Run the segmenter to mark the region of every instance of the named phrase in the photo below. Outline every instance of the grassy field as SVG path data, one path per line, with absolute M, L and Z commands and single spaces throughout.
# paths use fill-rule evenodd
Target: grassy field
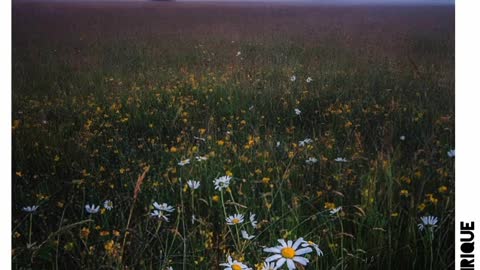
M 222 269 L 229 256 L 255 269 L 262 269 L 262 262 L 271 254 L 263 249 L 278 245 L 277 239 L 308 239 L 301 247 L 310 248 L 308 269 L 454 269 L 454 157 L 447 153 L 454 148 L 454 7 L 445 6 L 326 6 L 282 4 L 243 4 L 138 2 L 140 3 L 13 3 L 13 169 L 12 268 L 18 269 Z M 432 215 L 439 218 L 436 225 L 419 231 L 420 217 Z M 215 189 L 214 179 L 232 177 L 228 185 Z M 98 212 L 85 210 L 87 204 L 101 205 Z M 154 202 L 172 205 L 155 212 Z M 244 214 L 243 219 L 226 219 L 233 214 Z M 187 184 L 187 180 L 199 180 L 200 187 Z M 34 212 L 22 208 L 38 204 Z M 255 238 L 245 240 L 242 230 Z M 313 241 L 324 254 L 318 256 Z M 291 256 L 282 249 L 283 258 Z

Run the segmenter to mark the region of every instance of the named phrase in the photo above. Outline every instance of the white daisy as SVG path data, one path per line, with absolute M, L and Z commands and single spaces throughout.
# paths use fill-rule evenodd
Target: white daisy
M 197 156 L 195 157 L 197 161 L 202 162 L 200 161 L 205 161 L 209 158 L 206 156 Z
M 237 57 L 241 55 L 241 52 L 239 50 L 236 55 Z
M 250 214 L 249 219 L 252 226 L 252 227 L 256 229 L 257 227 L 257 223 L 258 223 L 255 218 L 256 216 L 255 214 L 251 213 Z
M 299 146 L 304 147 L 304 146 L 312 143 L 313 141 L 312 139 L 308 138 L 305 139 L 301 141 L 299 141 Z
M 190 164 L 190 159 L 184 159 L 186 160 L 182 160 L 179 162 L 178 163 L 179 166 L 184 166 Z
M 280 147 L 281 144 L 280 141 L 277 141 L 276 143 L 276 147 Z
M 199 140 L 204 142 L 207 140 L 205 138 L 197 137 L 199 136 L 194 136 L 195 141 L 196 140 Z
M 168 216 L 170 216 L 162 211 L 156 210 L 156 209 L 149 215 L 152 217 L 153 217 L 163 220 L 167 222 L 169 222 Z
M 301 110 L 300 110 L 297 108 L 295 108 L 294 111 L 296 115 L 300 115 L 301 114 Z
M 292 82 L 296 81 L 296 76 L 294 75 L 293 74 L 290 78 L 291 83 Z
M 22 208 L 22 211 L 29 213 L 33 213 L 37 210 L 39 206 L 37 205 L 33 205 L 31 206 L 27 206 Z
M 188 180 L 187 182 L 187 186 L 188 185 L 190 189 L 195 190 L 199 188 L 200 186 L 200 182 L 198 181 L 192 180 Z
M 306 164 L 311 165 L 318 162 L 318 159 L 317 159 L 313 157 L 309 157 L 306 161 Z
M 314 80 L 310 77 L 309 76 L 306 80 L 307 83 L 309 83 L 313 81 Z
M 226 270 L 234 270 L 251 269 L 249 267 L 241 262 L 239 262 L 236 260 L 232 260 L 231 256 L 228 256 L 227 261 L 227 263 L 221 263 L 220 266 L 222 266 L 227 267 L 223 269 Z
M 275 267 L 275 263 L 270 263 L 264 262 L 262 266 L 261 270 L 273 270 L 277 269 Z
M 313 251 L 311 247 L 299 248 L 302 243 L 304 242 L 304 238 L 299 238 L 293 243 L 292 239 L 287 241 L 287 242 L 283 239 L 279 239 L 278 241 L 281 245 L 275 247 L 265 248 L 264 252 L 275 253 L 275 254 L 267 258 L 266 261 L 268 263 L 276 261 L 276 269 L 280 268 L 286 263 L 289 270 L 296 269 L 295 263 L 298 263 L 304 266 L 308 264 L 309 260 L 301 256 Z
M 401 137 L 400 135 L 400 140 L 403 141 L 405 141 L 406 138 L 403 134 Z
M 342 210 L 342 209 L 341 205 L 340 207 L 335 208 L 331 210 L 330 209 L 330 214 L 333 215 L 337 214 L 338 212 Z
M 235 225 L 240 224 L 244 222 L 244 215 L 240 214 L 235 214 L 232 216 L 230 216 L 226 218 L 227 225 Z
M 113 202 L 110 200 L 105 200 L 103 204 L 104 208 L 108 210 L 109 211 L 113 209 Z
M 455 150 L 453 149 L 449 150 L 447 153 L 448 157 L 452 158 L 455 157 Z
M 243 230 L 241 232 L 242 238 L 247 239 L 245 240 L 250 240 L 254 238 L 256 236 L 252 235 L 249 235 L 247 231 Z
M 153 205 L 156 209 L 161 211 L 170 212 L 170 213 L 176 210 L 175 209 L 174 207 L 169 205 L 166 203 L 158 204 L 160 203 L 154 202 Z
M 90 214 L 94 214 L 98 213 L 99 209 L 100 211 L 100 206 L 95 206 L 95 204 L 90 205 L 86 204 L 85 207 L 86 212 Z
M 229 176 L 223 176 L 214 180 L 215 190 L 220 190 L 225 189 L 229 187 L 230 181 L 232 178 Z
M 438 218 L 434 216 L 422 216 L 421 219 L 422 223 L 420 223 L 417 225 L 420 231 L 422 231 L 427 228 L 431 228 L 432 229 L 438 225 L 436 225 L 438 222 Z
M 347 162 L 347 159 L 342 157 L 336 157 L 338 158 L 334 159 L 334 161 L 339 162 L 343 162 L 343 163 Z
M 318 256 L 323 256 L 323 251 L 319 248 L 317 244 L 311 241 L 305 241 L 300 245 L 303 247 L 313 247 L 315 250 Z

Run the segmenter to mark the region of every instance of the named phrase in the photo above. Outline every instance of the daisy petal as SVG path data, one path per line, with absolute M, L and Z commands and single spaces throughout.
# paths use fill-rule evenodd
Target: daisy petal
M 269 247 L 271 248 L 266 248 L 265 247 L 264 252 L 276 253 L 280 253 L 282 251 L 277 247 Z
M 303 257 L 297 256 L 296 255 L 293 259 L 294 261 L 299 263 L 305 266 L 306 265 L 308 264 L 309 260 Z
M 301 255 L 312 252 L 313 250 L 309 247 L 305 248 L 303 248 L 296 251 L 295 252 L 296 255 Z
M 283 246 L 281 247 L 286 247 L 287 245 L 287 244 L 284 239 L 278 239 L 278 242 Z
M 300 238 L 296 240 L 292 247 L 292 248 L 296 250 L 299 246 L 300 244 L 304 242 L 304 239 L 302 238 Z
M 283 266 L 286 261 L 286 259 L 284 258 L 282 258 L 278 260 L 276 264 L 276 268 L 281 268 L 279 267 Z
M 280 254 L 277 254 L 273 255 L 269 257 L 267 257 L 265 261 L 267 262 L 271 262 L 277 260 L 282 257 Z
M 287 262 L 288 269 L 291 270 L 296 269 L 295 264 L 293 261 L 294 260 L 288 259 Z

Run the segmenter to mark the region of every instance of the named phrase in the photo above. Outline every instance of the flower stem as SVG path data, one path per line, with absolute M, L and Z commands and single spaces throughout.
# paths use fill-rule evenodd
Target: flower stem
M 125 247 L 127 235 L 129 227 L 133 213 L 135 202 L 135 198 L 130 209 L 130 211 L 126 226 L 124 235 L 121 249 L 120 254 L 120 264 L 123 260 L 123 255 Z
M 222 190 L 220 191 L 222 207 L 224 214 L 224 221 L 227 217 L 227 216 L 224 200 L 223 192 Z M 238 246 L 235 240 L 235 237 L 230 226 L 227 225 L 229 231 L 231 235 L 235 245 L 235 247 L 239 247 Z M 238 230 L 237 232 L 237 237 L 238 235 Z
M 183 193 L 182 186 L 180 186 L 180 195 L 181 205 L 182 221 L 182 225 L 183 233 L 182 237 L 183 249 L 183 257 L 182 264 L 183 270 L 186 270 L 186 265 L 187 247 L 187 242 L 186 244 L 187 238 L 186 240 L 187 233 L 185 221 L 185 206 L 183 197 Z
M 430 252 L 430 270 L 433 270 L 433 258 L 434 260 L 433 255 L 433 227 L 429 234 L 429 238 Z
M 337 217 L 339 218 L 341 229 L 341 234 L 342 232 L 341 239 L 341 259 L 342 257 L 341 265 L 341 269 L 343 270 L 344 268 L 344 236 L 344 229 L 342 219 L 340 217 L 339 212 L 337 212 Z
M 32 229 L 33 218 L 33 214 L 30 214 L 29 234 L 28 246 L 31 247 L 31 243 Z

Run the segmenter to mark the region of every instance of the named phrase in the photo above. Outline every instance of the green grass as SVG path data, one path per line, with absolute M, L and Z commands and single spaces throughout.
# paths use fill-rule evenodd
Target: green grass
M 253 267 L 268 257 L 261 247 L 276 245 L 278 238 L 295 239 L 301 236 L 318 244 L 325 256 L 308 255 L 311 261 L 307 269 L 453 269 L 454 239 L 454 159 L 447 156 L 447 151 L 454 148 L 454 86 L 451 41 L 420 36 L 411 51 L 414 63 L 380 55 L 365 55 L 362 48 L 351 48 L 332 43 L 304 44 L 287 39 L 263 43 L 261 39 L 230 42 L 222 38 L 179 40 L 157 44 L 151 39 L 132 41 L 121 39 L 105 40 L 83 50 L 77 58 L 63 42 L 50 48 L 46 45 L 29 50 L 19 46 L 13 51 L 13 185 L 13 267 L 42 269 L 76 267 L 84 269 L 114 268 L 147 269 L 215 269 L 229 254 Z M 260 227 L 243 226 L 257 237 L 249 241 L 238 238 L 238 227 L 226 226 L 225 215 L 256 213 Z M 167 223 L 148 217 L 154 201 L 177 207 Z M 436 215 L 440 221 L 431 242 L 428 234 L 417 229 L 423 215 Z M 89 216 L 84 209 L 86 203 L 100 204 L 106 199 L 113 200 L 114 210 Z M 228 173 L 234 175 L 229 192 L 214 191 L 213 180 Z M 137 179 L 148 165 L 148 171 L 137 200 L 132 200 Z M 185 186 L 188 179 L 200 180 L 201 187 L 193 192 Z M 21 207 L 35 204 L 41 207 L 32 215 L 22 212 Z M 337 215 L 330 215 L 325 203 L 344 207 Z M 297 144 L 306 137 L 314 142 L 302 148 Z M 304 162 L 313 156 L 320 161 L 310 166 Z M 208 161 L 196 162 L 196 155 L 208 155 Z M 187 157 L 192 163 L 182 167 L 176 164 Z M 337 157 L 347 157 L 348 163 L 334 162 Z M 132 208 L 129 232 L 125 238 L 127 223 Z M 295 107 L 302 111 L 300 117 L 294 114 Z M 215 201 L 213 196 L 221 196 L 224 200 Z M 312 77 L 314 82 L 306 83 L 306 77 Z M 88 238 L 81 234 L 89 229 Z M 193 136 L 205 138 L 204 143 Z M 193 225 L 192 214 L 198 219 Z

